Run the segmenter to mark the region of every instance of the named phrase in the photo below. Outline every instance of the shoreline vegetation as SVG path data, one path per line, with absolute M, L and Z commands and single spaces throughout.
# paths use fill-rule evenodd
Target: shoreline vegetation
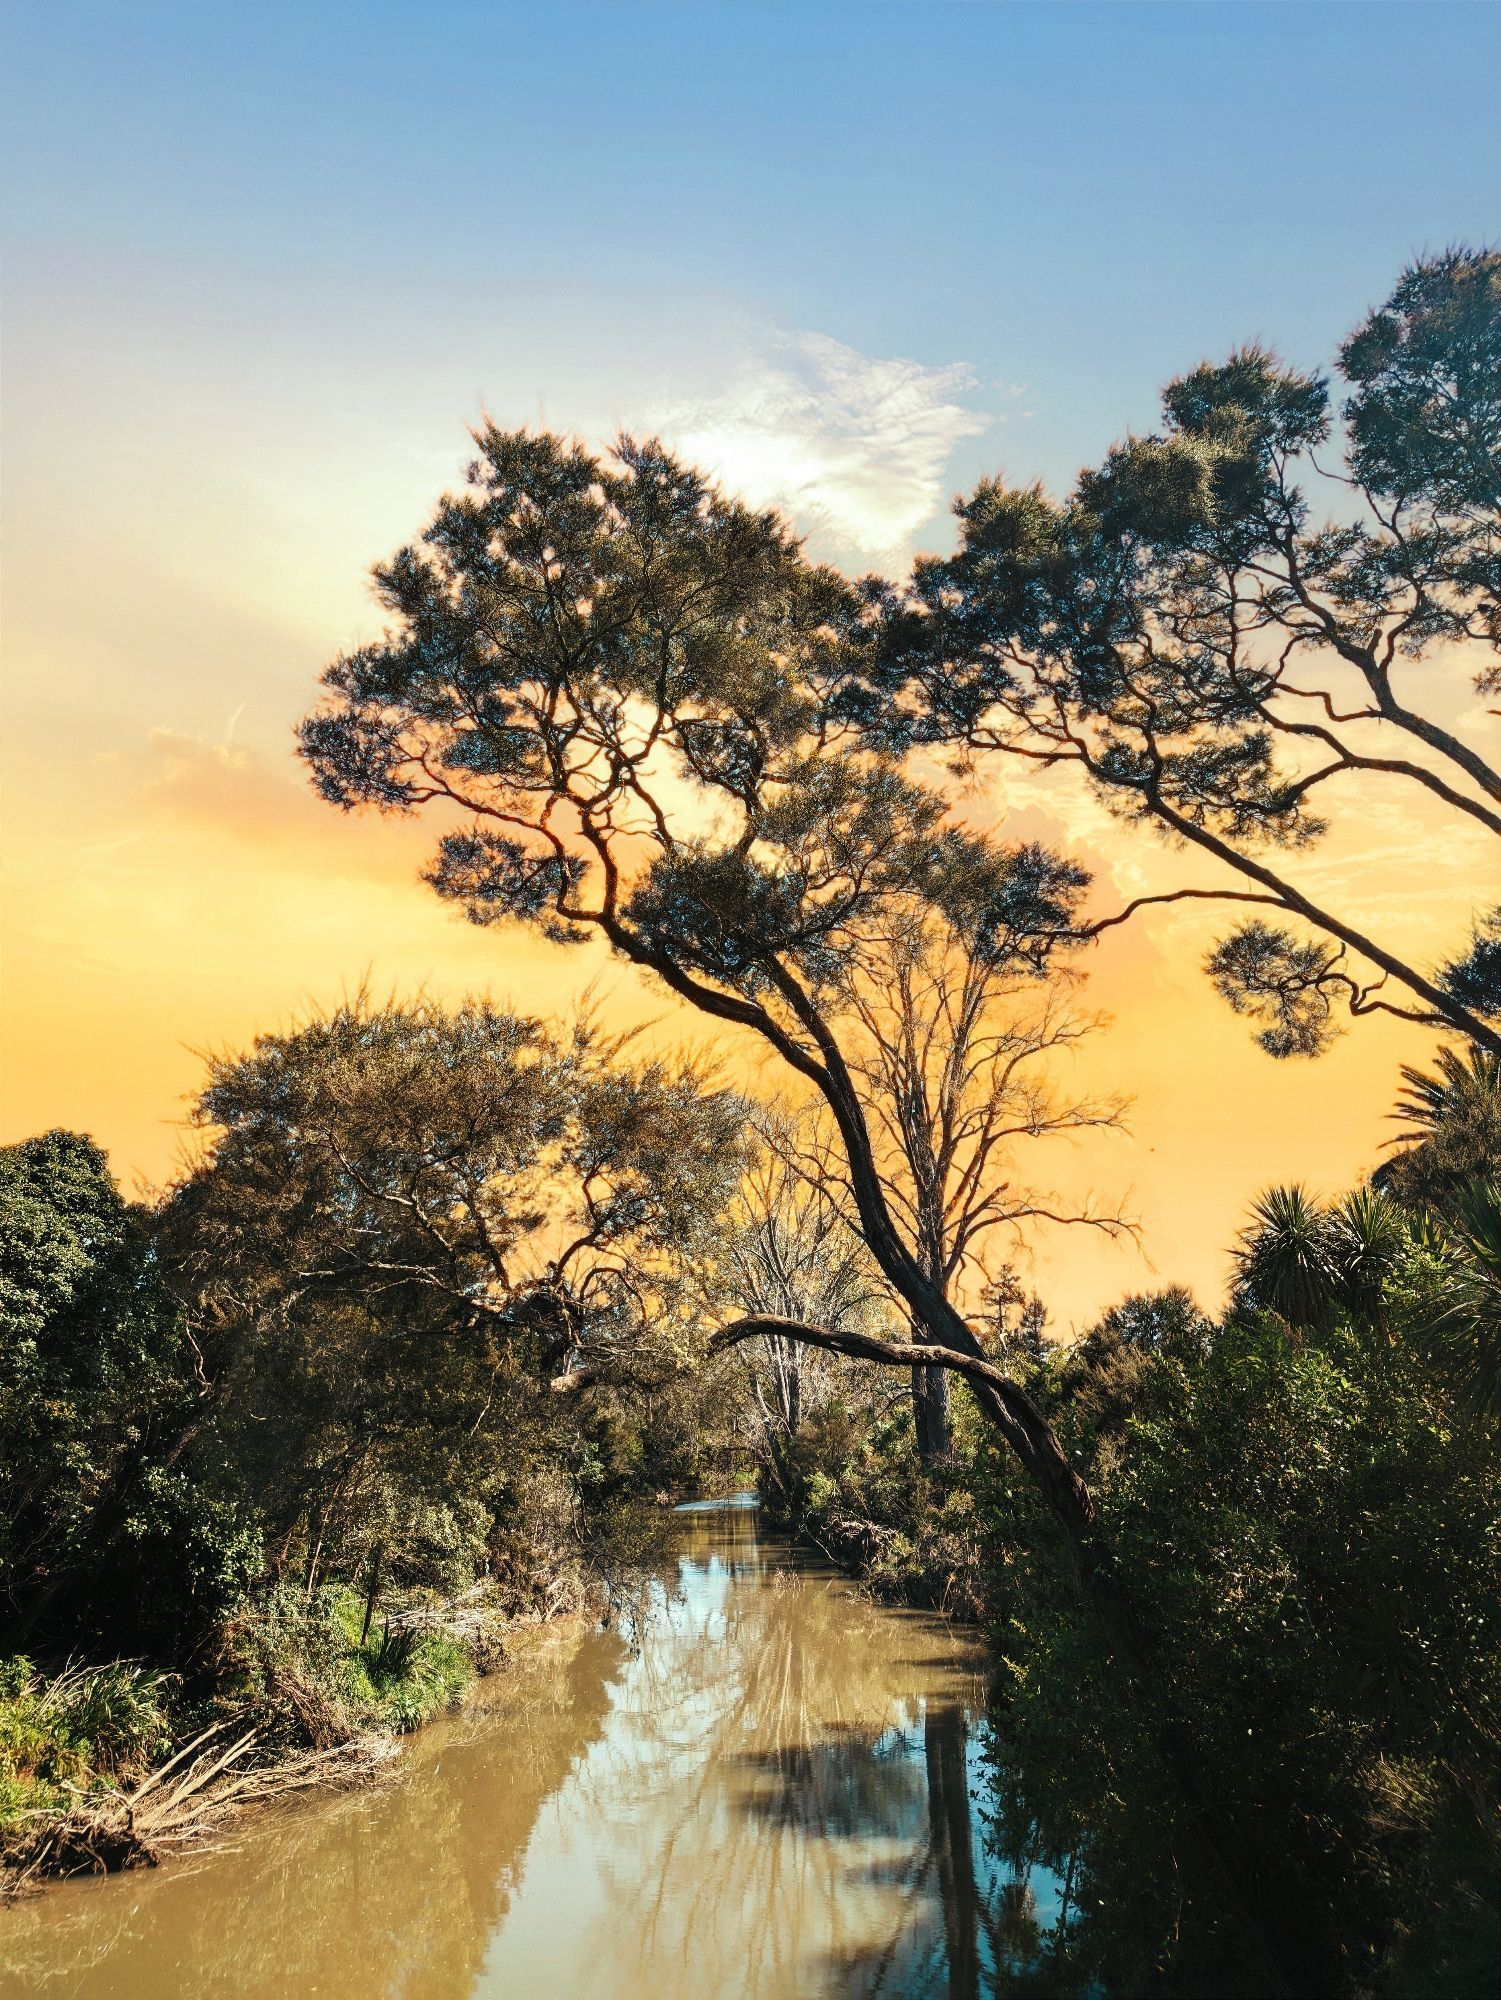
M 616 1603 L 603 1579 L 564 1579 L 547 1604 L 530 1615 L 506 1617 L 481 1585 L 445 1603 L 418 1603 L 393 1611 L 362 1637 L 365 1605 L 353 1591 L 326 1588 L 321 1607 L 267 1617 L 256 1646 L 263 1682 L 255 1702 L 218 1714 L 186 1736 L 203 1712 L 177 1700 L 177 1676 L 128 1661 L 69 1666 L 49 1677 L 20 1657 L 0 1670 L 0 1905 L 43 1892 L 49 1883 L 155 1866 L 207 1845 L 248 1811 L 312 1793 L 363 1788 L 393 1773 L 407 1737 L 525 1671 L 536 1648 L 579 1624 L 608 1622 Z M 900 1528 L 748 1499 L 742 1482 L 731 1495 L 696 1496 L 694 1506 L 746 1505 L 882 1602 L 932 1610 L 954 1623 L 979 1628 L 978 1573 L 956 1571 L 954 1546 L 916 1558 Z M 321 1622 L 344 1635 L 346 1645 L 308 1647 L 305 1634 Z
M 499 1682 L 534 1650 L 538 1635 L 597 1620 L 606 1608 L 604 1592 L 570 1589 L 538 1613 L 507 1618 L 477 1589 L 452 1602 L 399 1610 L 361 1642 L 362 1605 L 348 1592 L 327 1592 L 323 1608 L 348 1644 L 299 1645 L 288 1633 L 318 1620 L 281 1618 L 281 1629 L 260 1638 L 262 1685 L 255 1698 L 203 1720 L 204 1709 L 182 1701 L 177 1677 L 130 1662 L 68 1667 L 49 1677 L 21 1658 L 7 1662 L 0 1678 L 0 1904 L 41 1891 L 49 1881 L 153 1867 L 183 1851 L 200 1848 L 246 1811 L 315 1791 L 346 1790 L 377 1782 L 398 1762 L 404 1738 L 466 1705 L 481 1682 Z

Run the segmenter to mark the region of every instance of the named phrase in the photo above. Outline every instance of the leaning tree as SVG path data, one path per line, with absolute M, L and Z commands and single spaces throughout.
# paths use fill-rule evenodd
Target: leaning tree
M 1255 907 L 1207 956 L 1212 980 L 1273 1056 L 1318 1053 L 1347 1011 L 1401 1015 L 1501 1053 L 1501 923 L 1496 866 L 1469 887 L 1471 933 L 1443 966 L 1421 964 L 1397 927 L 1301 879 L 1296 858 L 1362 799 L 1396 812 L 1423 800 L 1452 826 L 1501 836 L 1501 773 L 1482 747 L 1483 704 L 1501 685 L 1501 252 L 1456 251 L 1416 265 L 1340 349 L 1343 430 L 1336 442 L 1328 384 L 1253 346 L 1171 383 L 1161 432 L 1122 443 L 1063 500 L 987 478 L 957 508 L 961 545 L 951 558 L 918 561 L 909 584 L 866 586 L 880 644 L 867 672 L 853 676 L 845 703 L 888 748 L 942 744 L 1081 775 L 1116 814 L 1154 829 L 1182 854 L 1185 880 L 1095 924 L 1096 934 L 1145 905 L 1200 900 Z M 1455 721 L 1434 681 L 1455 659 L 1468 661 L 1479 702 Z M 1339 448 L 1342 472 L 1319 460 Z
M 996 1253 L 1043 1227 L 1088 1227 L 1113 1237 L 1130 1231 L 1123 1216 L 1091 1199 L 1069 1203 L 1031 1178 L 1038 1142 L 1119 1124 L 1124 1106 L 1115 1098 L 1072 1095 L 1059 1086 L 1054 1063 L 1099 1023 L 1071 1006 L 1064 977 L 1040 982 L 1031 968 L 994 953 L 987 935 L 972 936 L 937 912 L 900 908 L 895 926 L 870 920 L 847 954 L 840 1000 L 843 1050 L 867 1113 L 874 1159 L 888 1204 L 934 1286 L 970 1309 L 1004 1281 Z M 817 1196 L 834 1201 L 858 1226 L 842 1148 L 823 1120 L 769 1123 L 765 1140 Z M 951 1449 L 947 1370 L 929 1365 L 912 1370 L 914 1442 L 920 1464 L 931 1465 Z
M 328 698 L 302 726 L 302 746 L 323 795 L 336 805 L 408 812 L 435 805 L 449 819 L 427 879 L 479 923 L 526 920 L 560 941 L 597 937 L 712 1020 L 750 1032 L 825 1103 L 840 1138 L 861 1234 L 923 1342 L 893 1343 L 848 1330 L 750 1318 L 725 1331 L 729 1340 L 775 1334 L 904 1366 L 937 1361 L 961 1373 L 1042 1498 L 1126 1672 L 1141 1692 L 1159 1750 L 1193 1812 L 1278 1990 L 1291 1989 L 1290 1954 L 1255 1894 L 1256 1867 L 1164 1692 L 1149 1639 L 1120 1588 L 1088 1490 L 1030 1395 L 987 1357 L 965 1319 L 929 1275 L 882 1188 L 866 1104 L 841 1042 L 845 967 L 863 939 L 937 912 L 1000 961 L 1041 974 L 1075 939 L 1084 871 L 1036 844 L 1005 846 L 952 822 L 935 792 L 904 776 L 840 717 L 837 697 L 856 677 L 871 634 L 866 604 L 837 573 L 810 564 L 783 523 L 723 496 L 654 442 L 621 441 L 608 462 L 552 435 L 482 430 L 466 493 L 443 499 L 423 537 L 374 572 L 391 625 L 382 640 L 340 656 L 323 676 Z

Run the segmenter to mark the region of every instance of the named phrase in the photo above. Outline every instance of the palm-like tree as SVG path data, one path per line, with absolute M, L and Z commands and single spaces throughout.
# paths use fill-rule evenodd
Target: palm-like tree
M 1437 1227 L 1439 1274 L 1420 1324 L 1436 1355 L 1453 1376 L 1466 1403 L 1484 1416 L 1501 1419 L 1501 1187 L 1494 1181 L 1476 1181 L 1460 1197 L 1451 1220 Z
M 1396 1201 L 1383 1190 L 1369 1185 L 1357 1188 L 1333 1208 L 1327 1217 L 1330 1253 L 1336 1277 L 1336 1303 L 1356 1322 L 1384 1335 L 1387 1331 L 1387 1301 L 1392 1283 L 1398 1276 L 1410 1243 L 1405 1216 Z
M 1331 1207 L 1322 1206 L 1300 1186 L 1275 1187 L 1258 1196 L 1238 1248 L 1237 1302 L 1241 1309 L 1272 1311 L 1298 1336 L 1317 1336 L 1342 1321 L 1363 1333 L 1390 1337 L 1393 1306 L 1400 1300 L 1399 1328 L 1417 1340 L 1470 1408 L 1485 1417 L 1501 1417 L 1501 1184 L 1473 1180 L 1442 1216 L 1427 1210 L 1412 1215 L 1383 1190 L 1366 1185 Z M 1425 1282 L 1402 1285 L 1403 1276 L 1426 1266 Z
M 1238 1276 L 1235 1296 L 1240 1307 L 1273 1311 L 1298 1334 L 1323 1331 L 1331 1322 L 1339 1284 L 1328 1215 L 1303 1186 L 1295 1184 L 1269 1188 L 1256 1197 L 1236 1250 Z
M 1391 1115 L 1404 1128 L 1389 1144 L 1400 1149 L 1376 1172 L 1375 1181 L 1407 1205 L 1446 1208 L 1477 1178 L 1501 1178 L 1501 1059 L 1483 1049 L 1447 1047 L 1439 1051 L 1434 1073 L 1405 1064 L 1401 1072 L 1404 1088 Z
M 1257 1197 L 1237 1251 L 1239 1268 L 1238 1299 L 1243 1306 L 1273 1311 L 1300 1335 L 1324 1332 L 1341 1317 L 1367 1330 L 1385 1332 L 1387 1294 L 1402 1265 L 1409 1243 L 1407 1220 L 1395 1200 L 1379 1189 L 1361 1186 L 1334 1206 L 1323 1207 L 1300 1185 L 1270 1188 Z

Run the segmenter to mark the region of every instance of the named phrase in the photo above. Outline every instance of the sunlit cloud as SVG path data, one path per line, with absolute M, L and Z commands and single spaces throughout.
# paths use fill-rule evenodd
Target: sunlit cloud
M 826 554 L 866 561 L 898 562 L 911 554 L 913 539 L 944 503 L 944 471 L 958 441 L 988 429 L 991 420 L 959 400 L 976 380 L 963 362 L 933 367 L 909 359 L 872 357 L 820 333 L 776 333 L 761 351 L 741 358 L 722 392 L 657 410 L 649 421 L 681 452 L 754 504 L 781 508 Z

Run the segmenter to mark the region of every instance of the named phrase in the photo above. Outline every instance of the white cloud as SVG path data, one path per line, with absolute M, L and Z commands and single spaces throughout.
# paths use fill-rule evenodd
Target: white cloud
M 975 381 L 966 364 L 929 367 L 909 359 L 870 357 L 825 335 L 805 332 L 773 335 L 762 351 L 743 357 L 722 393 L 660 409 L 650 421 L 681 453 L 755 505 L 776 505 L 826 553 L 888 563 L 911 554 L 912 539 L 944 502 L 944 471 L 956 443 L 987 428 L 991 420 L 957 400 Z

